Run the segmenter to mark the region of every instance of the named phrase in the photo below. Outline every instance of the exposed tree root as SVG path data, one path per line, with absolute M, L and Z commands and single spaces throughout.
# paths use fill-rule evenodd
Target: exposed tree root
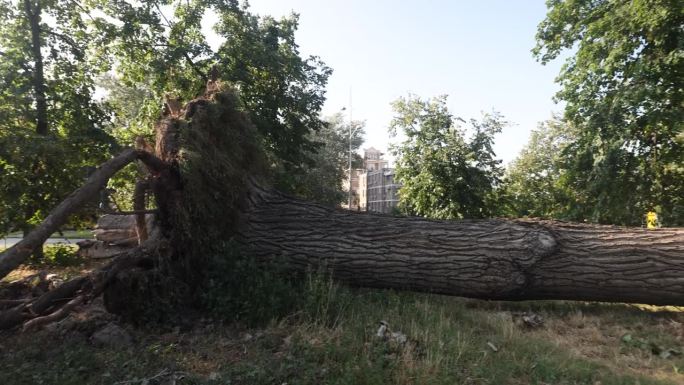
M 14 292 L 27 297 L 0 300 L 0 305 L 5 309 L 0 312 L 0 330 L 14 328 L 21 325 L 23 331 L 35 330 L 45 325 L 62 319 L 81 304 L 86 304 L 99 296 L 121 271 L 135 267 L 141 267 L 145 269 L 151 265 L 148 250 L 152 245 L 149 241 L 144 246 L 133 249 L 118 256 L 108 264 L 84 276 L 78 277 L 66 282 L 59 286 L 38 296 L 34 296 L 35 292 L 29 291 Z M 35 280 L 35 275 L 16 282 L 10 283 L 4 286 L 17 286 L 17 283 L 33 277 Z
M 31 301 L 28 299 L 8 299 L 6 300 L 0 300 L 0 310 L 2 310 L 15 307 L 24 304 L 26 304 Z
M 73 298 L 74 294 L 81 289 L 88 277 L 79 277 L 66 282 L 52 290 L 47 292 L 32 302 L 28 309 L 34 314 L 39 315 L 45 314 L 49 310 L 54 307 L 58 307 Z
M 45 316 L 37 317 L 25 322 L 21 330 L 25 332 L 29 331 L 39 329 L 40 327 L 50 323 L 58 321 L 64 318 L 76 307 L 81 304 L 85 301 L 86 297 L 85 295 L 79 295 L 73 299 L 68 302 L 63 306 L 57 310 L 50 314 Z

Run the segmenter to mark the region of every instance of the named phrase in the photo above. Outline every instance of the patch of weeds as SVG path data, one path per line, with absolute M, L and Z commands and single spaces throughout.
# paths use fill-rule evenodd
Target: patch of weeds
M 337 323 L 341 315 L 352 300 L 348 290 L 343 289 L 335 283 L 322 267 L 308 272 L 302 275 L 295 275 L 275 263 L 260 263 L 246 253 L 242 253 L 240 248 L 232 241 L 226 245 L 225 252 L 213 258 L 209 267 L 207 284 L 203 298 L 204 304 L 214 316 L 230 321 L 236 321 L 251 327 L 265 325 L 271 321 L 293 316 L 303 318 L 307 323 L 331 327 Z
M 29 265 L 44 267 L 70 267 L 79 266 L 85 263 L 87 259 L 79 255 L 77 251 L 79 246 L 68 244 L 52 244 L 44 246 L 44 254 L 45 258 L 38 260 L 33 255 L 29 261 Z
M 649 351 L 653 354 L 663 359 L 667 359 L 673 357 L 677 357 L 682 355 L 682 351 L 681 347 L 668 346 L 658 342 L 638 337 L 633 337 L 632 334 L 626 334 L 621 338 L 621 342 L 628 347 L 640 349 L 645 351 Z
M 354 298 L 350 291 L 336 283 L 322 266 L 317 270 L 309 270 L 306 275 L 303 283 L 300 308 L 306 318 L 305 321 L 311 324 L 319 326 L 333 328 L 339 323 L 341 318 L 349 307 Z
M 301 284 L 294 278 L 285 274 L 284 270 L 275 264 L 261 264 L 241 252 L 238 246 L 233 242 L 229 242 L 224 249 L 224 253 L 215 256 L 210 260 L 207 283 L 203 298 L 205 307 L 216 317 L 231 321 L 237 321 L 252 326 L 263 325 L 272 320 L 285 316 L 299 305 Z

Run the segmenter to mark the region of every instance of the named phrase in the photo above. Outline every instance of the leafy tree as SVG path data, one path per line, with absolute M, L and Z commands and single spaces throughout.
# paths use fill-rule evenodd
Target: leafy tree
M 298 15 L 293 14 L 280 20 L 250 14 L 245 7 L 238 11 L 220 8 L 220 21 L 215 28 L 219 35 L 225 39 L 217 53 L 222 78 L 240 85 L 241 96 L 255 124 L 264 138 L 266 147 L 283 165 L 287 173 L 295 173 L 308 162 L 306 154 L 314 151 L 315 146 L 310 134 L 324 128 L 319 115 L 325 100 L 325 87 L 332 72 L 318 57 L 301 58 L 295 39 L 295 34 L 298 27 Z
M 566 185 L 568 180 L 564 162 L 564 154 L 567 149 L 576 139 L 572 126 L 557 117 L 539 124 L 538 128 L 532 132 L 529 141 L 517 157 L 506 170 L 506 195 L 510 204 L 510 215 L 516 217 L 522 216 L 582 220 L 582 214 L 575 211 L 579 207 L 577 203 L 587 198 L 577 195 L 570 186 Z
M 3 176 L 0 180 L 0 234 L 15 230 L 27 231 L 43 219 L 47 212 L 80 183 L 90 168 L 102 161 L 115 145 L 108 131 L 108 111 L 93 100 L 94 76 L 107 66 L 89 55 L 91 38 L 94 32 L 83 11 L 70 1 L 21 0 L 0 2 L 0 121 L 0 172 Z
M 578 202 L 590 221 L 633 225 L 642 223 L 645 212 L 652 210 L 659 212 L 664 223 L 674 225 L 684 224 L 684 117 L 684 89 L 681 85 L 684 54 L 684 13 L 680 2 L 675 0 L 594 1 L 582 0 L 548 1 L 549 10 L 546 18 L 539 26 L 534 54 L 544 64 L 557 58 L 563 51 L 576 47 L 576 53 L 567 59 L 558 78 L 562 88 L 556 97 L 566 102 L 566 118 L 580 129 L 576 142 L 567 151 L 569 183 L 587 198 L 587 202 Z
M 332 71 L 316 57 L 301 58 L 295 39 L 298 21 L 296 14 L 278 20 L 251 14 L 246 3 L 242 6 L 236 1 L 218 1 L 196 0 L 187 2 L 149 1 L 135 2 L 118 1 L 114 2 L 102 1 L 100 8 L 110 19 L 99 19 L 104 33 L 101 41 L 102 53 L 115 57 L 117 77 L 124 85 L 132 88 L 149 90 L 152 95 L 130 126 L 151 133 L 151 125 L 160 113 L 161 99 L 166 95 L 187 100 L 201 93 L 213 67 L 221 80 L 231 82 L 239 87 L 242 102 L 257 127 L 275 170 L 282 170 L 276 178 L 280 187 L 292 191 L 296 174 L 301 175 L 312 163 L 307 154 L 315 153 L 310 134 L 324 127 L 319 115 L 324 101 L 325 84 Z M 223 41 L 216 51 L 211 49 L 202 30 L 204 14 L 211 12 L 219 18 L 213 29 Z
M 456 218 L 481 218 L 496 215 L 501 208 L 497 200 L 496 188 L 502 176 L 501 161 L 496 159 L 492 147 L 494 136 L 507 124 L 498 113 L 485 114 L 481 121 L 470 119 L 471 138 L 466 140 L 466 131 L 456 123 L 464 121 L 451 115 L 446 106 L 446 95 L 424 100 L 414 96 L 399 99 L 393 103 L 395 116 L 390 125 L 390 135 L 395 136 L 400 133 L 404 138 L 400 144 L 392 146 L 391 151 L 397 159 L 396 170 L 397 179 L 403 184 L 399 192 L 401 204 L 408 213 L 422 216 L 445 219 Z
M 108 107 L 112 112 L 112 134 L 119 142 L 127 144 L 133 143 L 137 136 L 150 136 L 149 122 L 159 118 L 159 115 L 153 115 L 159 113 L 159 103 L 153 103 L 156 99 L 154 93 L 145 83 L 141 83 L 135 86 L 128 85 L 120 78 L 109 72 L 104 74 L 97 79 L 97 86 L 106 91 L 106 96 L 105 101 Z
M 322 128 L 311 133 L 307 139 L 317 145 L 314 151 L 310 156 L 313 162 L 311 166 L 307 166 L 304 173 L 298 176 L 294 183 L 297 188 L 294 192 L 300 197 L 330 206 L 336 206 L 347 200 L 347 192 L 343 185 L 348 175 L 349 159 L 349 141 L 350 123 L 345 123 L 344 116 L 339 113 L 326 119 Z M 365 123 L 354 121 L 352 125 L 352 135 L 351 139 L 352 151 L 352 168 L 360 168 L 363 161 L 356 151 L 363 145 L 364 127 Z

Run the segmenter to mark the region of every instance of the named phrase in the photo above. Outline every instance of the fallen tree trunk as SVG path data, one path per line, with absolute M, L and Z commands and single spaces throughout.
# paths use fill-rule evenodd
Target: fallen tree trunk
M 486 220 L 440 221 L 417 218 L 406 218 L 341 211 L 294 199 L 278 193 L 255 187 L 251 205 L 243 216 L 240 239 L 257 258 L 281 261 L 287 266 L 301 271 L 310 265 L 322 264 L 331 270 L 335 278 L 359 286 L 413 290 L 485 299 L 510 300 L 555 299 L 645 303 L 657 305 L 684 305 L 684 228 L 652 230 L 550 221 L 520 220 Z
M 268 162 L 259 145 L 256 134 L 234 93 L 215 90 L 161 120 L 155 128 L 157 134 L 154 153 L 143 142 L 137 150 L 128 150 L 101 166 L 87 182 L 56 207 L 42 224 L 18 244 L 0 253 L 0 279 L 20 264 L 75 211 L 96 194 L 116 171 L 137 158 L 143 161 L 150 172 L 145 183 L 138 183 L 135 210 L 139 241 L 149 240 L 82 279 L 76 279 L 45 293 L 31 293 L 28 298 L 7 298 L 0 316 L 0 329 L 24 324 L 28 330 L 60 318 L 103 292 L 107 309 L 132 319 L 151 313 L 173 312 L 173 307 L 194 303 L 201 293 L 211 257 L 225 253 L 225 241 L 236 238 L 255 259 L 278 261 L 298 272 L 320 264 L 329 269 L 336 279 L 360 286 L 402 289 L 496 300 L 559 299 L 644 303 L 662 305 L 684 305 L 684 228 L 651 230 L 546 221 L 500 220 L 437 221 L 418 218 L 405 218 L 341 211 L 292 198 L 263 187 Z M 153 192 L 156 204 L 154 229 L 146 237 L 144 199 L 147 188 Z

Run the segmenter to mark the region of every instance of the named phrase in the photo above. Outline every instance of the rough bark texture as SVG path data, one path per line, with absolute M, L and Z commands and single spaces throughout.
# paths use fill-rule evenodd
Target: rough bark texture
M 417 218 L 401 218 L 335 210 L 290 198 L 284 195 L 255 188 L 251 206 L 243 215 L 240 237 L 256 258 L 280 260 L 288 266 L 300 270 L 309 265 L 323 264 L 331 269 L 335 278 L 360 286 L 405 289 L 487 299 L 511 300 L 558 299 L 646 303 L 660 305 L 684 305 L 684 229 L 667 229 L 651 230 L 547 221 L 498 220 L 436 221 Z
M 36 102 L 36 132 L 41 135 L 48 135 L 47 109 L 47 102 L 45 92 L 45 84 L 43 64 L 43 58 L 41 50 L 41 28 L 40 26 L 42 9 L 39 1 L 34 4 L 29 0 L 24 0 L 24 10 L 31 29 L 31 51 L 34 64 L 33 73 L 33 85 Z
M 133 200 L 133 206 L 134 210 L 139 212 L 135 216 L 135 228 L 138 244 L 141 244 L 148 239 L 148 236 L 145 209 L 145 195 L 146 191 L 149 187 L 149 183 L 146 181 L 140 180 L 136 182 Z

